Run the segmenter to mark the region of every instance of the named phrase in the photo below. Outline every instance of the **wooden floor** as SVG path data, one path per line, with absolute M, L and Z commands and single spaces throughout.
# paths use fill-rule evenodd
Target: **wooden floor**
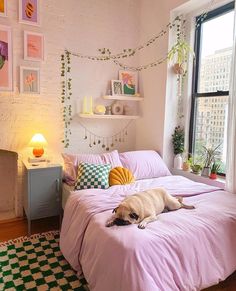
M 27 220 L 23 219 L 20 219 L 16 220 L 2 222 L 0 220 L 0 242 L 16 238 L 18 237 L 27 235 Z M 52 230 L 58 230 L 59 228 L 59 217 L 53 217 L 51 218 L 47 218 L 35 221 L 32 222 L 32 234 L 37 233 L 44 232 Z M 227 279 L 216 286 L 211 287 L 209 288 L 203 290 L 205 291 L 236 291 L 236 272 L 228 278 Z M 235 256 L 236 254 L 236 245 L 235 247 Z
M 22 236 L 26 236 L 27 234 L 27 220 L 25 219 L 14 219 L 3 222 L 5 221 L 0 221 L 0 242 L 1 242 L 12 239 Z M 59 217 L 52 217 L 50 218 L 46 218 L 38 220 L 32 221 L 31 230 L 32 234 L 49 231 L 52 230 L 58 230 L 59 228 Z

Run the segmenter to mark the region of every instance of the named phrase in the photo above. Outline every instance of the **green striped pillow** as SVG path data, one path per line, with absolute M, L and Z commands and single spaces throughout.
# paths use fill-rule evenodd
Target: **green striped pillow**
M 96 188 L 101 189 L 105 189 L 109 187 L 109 173 L 111 169 L 111 165 L 109 164 L 103 164 L 95 165 L 97 164 L 80 163 L 78 167 L 78 172 L 75 187 L 76 190 L 87 189 Z

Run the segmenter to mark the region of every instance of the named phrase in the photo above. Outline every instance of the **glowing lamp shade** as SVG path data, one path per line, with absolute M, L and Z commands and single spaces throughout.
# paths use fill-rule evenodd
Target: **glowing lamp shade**
M 29 146 L 33 147 L 33 155 L 36 157 L 40 157 L 42 156 L 44 152 L 44 148 L 43 148 L 46 144 L 47 146 L 47 142 L 43 135 L 39 133 L 38 133 L 34 135 L 31 140 Z

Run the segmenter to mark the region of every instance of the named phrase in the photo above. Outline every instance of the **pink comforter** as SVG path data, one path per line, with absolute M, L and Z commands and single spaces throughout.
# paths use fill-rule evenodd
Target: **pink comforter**
M 236 268 L 236 195 L 228 193 L 217 188 L 194 182 L 179 176 L 170 176 L 155 179 L 138 181 L 132 185 L 122 186 L 114 186 L 106 190 L 86 190 L 74 192 L 66 204 L 61 233 L 60 245 L 62 252 L 71 265 L 79 274 L 83 272 L 91 291 L 152 291 L 199 290 L 215 284 L 229 276 Z M 105 227 L 105 222 L 110 216 L 112 211 L 125 196 L 144 190 L 158 187 L 160 186 L 167 188 L 171 194 L 187 196 L 184 200 L 186 203 L 195 205 L 196 209 L 192 210 L 181 209 L 176 211 L 161 214 L 156 222 L 149 223 L 145 230 L 138 229 L 136 225 Z

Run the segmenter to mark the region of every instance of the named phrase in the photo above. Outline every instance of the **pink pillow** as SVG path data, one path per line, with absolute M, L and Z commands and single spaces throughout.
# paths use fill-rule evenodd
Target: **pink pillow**
M 77 177 L 78 167 L 79 163 L 84 162 L 84 163 L 95 164 L 110 164 L 112 168 L 120 166 L 122 167 L 122 166 L 117 149 L 113 151 L 108 153 L 98 154 L 62 154 L 62 155 L 64 162 L 63 173 L 64 171 L 64 179 L 66 183 L 70 185 L 74 185 L 75 182 Z
M 122 163 L 123 167 L 127 168 L 132 172 L 134 176 L 137 180 L 142 179 L 154 178 L 171 175 L 171 174 L 164 162 L 158 153 L 154 151 L 150 150 L 144 150 L 142 151 L 136 151 L 126 152 L 119 154 L 120 160 Z

